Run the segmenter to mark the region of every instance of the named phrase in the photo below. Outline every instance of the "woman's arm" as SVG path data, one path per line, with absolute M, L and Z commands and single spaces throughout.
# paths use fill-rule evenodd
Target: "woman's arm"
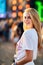
M 27 63 L 32 61 L 33 55 L 33 51 L 31 50 L 27 50 L 25 51 L 26 53 L 25 57 L 21 59 L 21 60 L 16 63 L 16 65 L 23 65 Z

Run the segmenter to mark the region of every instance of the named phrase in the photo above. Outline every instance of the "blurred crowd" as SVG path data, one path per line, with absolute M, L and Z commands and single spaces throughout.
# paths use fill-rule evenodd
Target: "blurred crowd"
M 20 17 L 16 20 L 15 20 L 12 18 L 8 18 L 4 20 L 0 20 L 0 41 L 14 41 L 14 37 L 16 37 L 16 36 L 20 38 L 21 34 L 22 36 L 23 30 L 23 26 L 22 19 Z

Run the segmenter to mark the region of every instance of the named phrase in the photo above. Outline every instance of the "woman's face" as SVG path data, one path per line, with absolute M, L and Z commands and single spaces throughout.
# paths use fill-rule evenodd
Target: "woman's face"
M 29 29 L 33 28 L 33 24 L 29 13 L 24 13 L 23 18 L 23 25 L 24 31 Z

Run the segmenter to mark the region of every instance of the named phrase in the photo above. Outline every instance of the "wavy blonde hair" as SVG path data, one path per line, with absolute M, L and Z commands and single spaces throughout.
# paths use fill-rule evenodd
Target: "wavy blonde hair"
M 28 8 L 27 10 L 26 8 L 23 14 L 24 16 L 25 13 L 29 13 L 32 21 L 33 22 L 33 26 L 36 30 L 38 34 L 38 49 L 42 48 L 41 47 L 41 41 L 42 43 L 41 36 L 41 25 L 39 16 L 37 11 L 33 8 Z

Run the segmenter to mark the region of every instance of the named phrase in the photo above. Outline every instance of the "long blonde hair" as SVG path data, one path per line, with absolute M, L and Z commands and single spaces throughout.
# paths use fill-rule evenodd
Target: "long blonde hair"
M 25 13 L 29 13 L 32 21 L 33 22 L 33 26 L 36 30 L 38 34 L 38 49 L 42 48 L 41 47 L 41 41 L 42 43 L 41 36 L 41 25 L 39 16 L 37 11 L 33 8 L 28 8 L 27 10 L 26 8 L 23 14 Z

